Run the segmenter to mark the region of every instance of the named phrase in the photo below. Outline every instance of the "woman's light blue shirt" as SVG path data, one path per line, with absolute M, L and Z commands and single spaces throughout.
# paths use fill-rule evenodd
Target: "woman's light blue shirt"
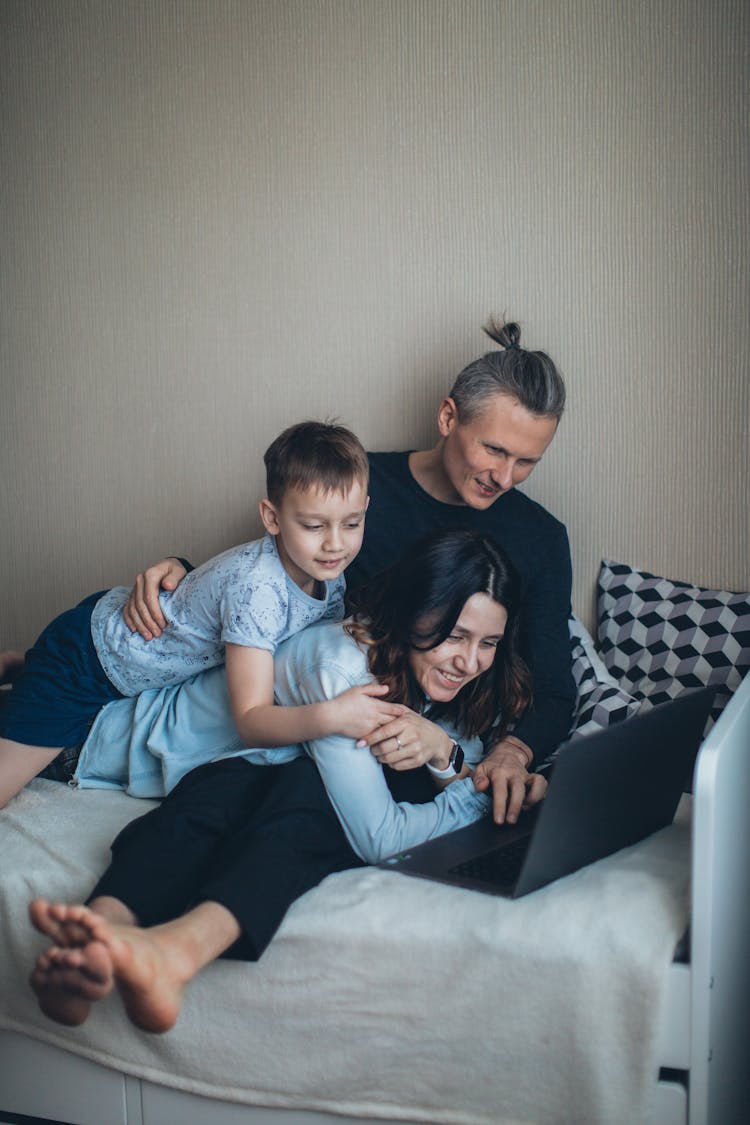
M 74 782 L 82 786 L 124 788 L 138 797 L 163 797 L 191 768 L 219 758 L 240 755 L 260 765 L 279 764 L 306 753 L 315 761 L 331 801 L 352 847 L 365 862 L 373 862 L 465 825 L 485 814 L 492 804 L 486 795 L 477 793 L 470 777 L 450 784 L 426 804 L 398 803 L 392 798 L 381 767 L 368 749 L 357 749 L 354 740 L 332 735 L 297 746 L 268 749 L 244 749 L 233 726 L 223 668 L 214 668 L 179 685 L 112 702 L 99 713 L 82 752 Z M 338 622 L 320 622 L 291 637 L 278 648 L 274 662 L 276 701 L 283 705 L 308 704 L 331 698 L 353 686 L 371 681 L 364 653 Z M 476 764 L 484 753 L 480 739 L 460 738 L 469 764 Z M 443 721 L 439 724 L 455 739 L 460 734 Z

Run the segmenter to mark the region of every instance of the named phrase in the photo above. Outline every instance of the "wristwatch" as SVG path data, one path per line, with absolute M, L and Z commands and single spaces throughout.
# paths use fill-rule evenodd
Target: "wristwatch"
M 464 763 L 464 752 L 459 743 L 453 740 L 448 766 L 443 769 L 439 769 L 433 766 L 428 762 L 426 764 L 428 769 L 434 777 L 444 780 L 448 780 L 460 774 Z

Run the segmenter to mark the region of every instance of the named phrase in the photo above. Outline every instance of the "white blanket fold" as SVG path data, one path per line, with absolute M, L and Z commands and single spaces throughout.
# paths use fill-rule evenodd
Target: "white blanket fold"
M 164 1036 L 150 1036 L 131 1028 L 116 996 L 101 1002 L 81 1029 L 63 1029 L 41 1015 L 26 981 L 33 959 L 45 944 L 27 920 L 27 902 L 35 896 L 80 902 L 107 862 L 109 844 L 122 825 L 151 806 L 118 793 L 72 789 L 37 780 L 0 814 L 0 936 L 2 941 L 0 1025 L 47 1041 L 127 1073 L 195 1093 L 249 1104 L 331 1110 L 356 1116 L 479 1125 L 520 1122 L 629 1124 L 648 1121 L 658 1068 L 656 1053 L 660 1009 L 673 948 L 688 920 L 690 828 L 685 814 L 669 830 L 516 902 L 368 868 L 333 876 L 294 905 L 259 963 L 217 962 L 190 986 L 178 1026 Z

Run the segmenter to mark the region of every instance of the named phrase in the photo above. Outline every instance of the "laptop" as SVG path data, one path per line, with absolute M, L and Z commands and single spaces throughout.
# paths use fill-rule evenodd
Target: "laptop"
M 688 787 L 715 689 L 700 688 L 593 734 L 572 738 L 561 747 L 553 763 L 547 796 L 539 805 L 520 816 L 516 825 L 495 826 L 491 816 L 381 861 L 380 868 L 513 898 L 523 896 L 618 850 L 631 845 L 671 823 L 684 789 Z

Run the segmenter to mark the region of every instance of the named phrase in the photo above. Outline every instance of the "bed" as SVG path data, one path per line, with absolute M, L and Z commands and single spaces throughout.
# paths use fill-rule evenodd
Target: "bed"
M 745 806 L 750 787 L 750 678 L 746 677 L 704 742 L 697 762 L 693 796 L 685 796 L 672 828 L 515 903 L 367 868 L 332 876 L 296 904 L 258 965 L 217 962 L 191 987 L 179 1026 L 164 1036 L 149 1036 L 130 1027 L 116 997 L 106 1000 L 81 1028 L 65 1029 L 41 1015 L 25 979 L 41 939 L 25 921 L 26 902 L 38 893 L 76 899 L 85 893 L 104 862 L 113 833 L 146 805 L 120 793 L 75 790 L 38 779 L 0 814 L 2 959 L 0 1017 L 0 1111 L 86 1125 L 171 1125 L 175 1120 L 233 1125 L 310 1125 L 370 1121 L 460 1123 L 622 1121 L 723 1125 L 745 1119 L 745 1069 L 750 1027 L 750 972 L 742 941 L 748 932 L 750 825 Z

